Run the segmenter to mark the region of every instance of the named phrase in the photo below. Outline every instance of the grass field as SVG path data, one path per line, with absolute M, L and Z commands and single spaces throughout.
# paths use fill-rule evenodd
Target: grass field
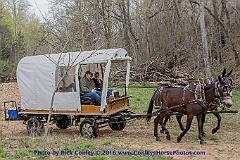
M 208 136 L 203 139 L 208 143 L 204 145 L 200 145 L 197 135 L 197 130 L 196 119 L 194 119 L 193 125 L 189 131 L 184 137 L 180 143 L 176 143 L 176 137 L 181 133 L 174 117 L 167 125 L 172 137 L 171 141 L 166 140 L 165 135 L 161 134 L 160 133 L 161 141 L 156 143 L 153 133 L 153 119 L 149 125 L 143 120 L 132 121 L 128 122 L 126 128 L 122 131 L 112 131 L 108 126 L 99 130 L 99 137 L 92 139 L 88 139 L 82 138 L 79 134 L 79 126 L 74 126 L 64 130 L 59 130 L 54 124 L 52 127 L 53 133 L 47 137 L 38 137 L 32 138 L 27 136 L 26 126 L 20 121 L 3 121 L 1 118 L 0 125 L 1 129 L 0 133 L 1 137 L 0 146 L 0 159 L 73 159 L 85 159 L 100 160 L 111 159 L 115 160 L 122 159 L 147 159 L 196 159 L 229 159 L 229 157 L 238 158 L 240 153 L 238 148 L 240 143 L 239 133 L 239 113 L 235 114 L 222 114 L 222 122 L 220 131 L 213 135 L 211 133 L 211 129 L 216 126 L 217 119 L 212 115 L 207 115 L 205 127 L 204 128 Z M 153 92 L 157 88 L 130 88 L 129 90 L 131 110 L 140 113 L 147 113 L 148 104 Z M 149 156 L 149 152 L 152 154 L 157 151 L 173 151 L 171 150 L 190 151 L 202 151 L 207 152 L 207 155 L 201 155 L 197 157 L 193 155 L 184 156 L 174 155 L 161 155 Z M 233 92 L 233 97 L 234 105 L 232 106 L 232 110 L 239 110 L 240 92 Z M 185 124 L 185 118 L 183 118 L 183 124 Z M 117 88 L 122 92 L 124 91 L 120 88 Z

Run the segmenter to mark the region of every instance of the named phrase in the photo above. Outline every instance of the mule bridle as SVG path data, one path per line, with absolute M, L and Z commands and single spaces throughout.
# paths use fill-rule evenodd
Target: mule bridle
M 214 99 L 212 103 L 211 101 L 210 103 L 206 101 L 205 96 L 206 96 L 204 92 L 203 93 L 202 91 L 202 96 L 198 97 L 197 99 L 196 94 L 196 93 L 199 88 L 202 88 L 200 87 L 196 87 L 195 92 L 193 92 L 195 97 L 195 99 L 198 103 L 201 106 L 206 109 L 208 109 L 212 106 L 218 106 L 222 104 L 222 100 L 226 97 L 232 96 L 231 95 L 231 86 L 229 85 L 221 85 L 219 81 L 218 81 L 214 83 L 214 97 L 211 97 Z M 227 88 L 227 96 L 225 96 L 223 95 L 224 91 L 224 88 Z M 197 85 L 195 86 L 201 86 L 201 84 Z M 204 91 L 204 89 L 202 90 Z
M 222 99 L 222 98 L 231 96 L 231 86 L 227 85 L 220 85 L 219 82 L 215 82 L 215 89 L 214 94 L 215 98 L 219 98 Z M 228 89 L 227 90 L 227 96 L 225 96 L 223 95 L 224 91 L 224 88 Z

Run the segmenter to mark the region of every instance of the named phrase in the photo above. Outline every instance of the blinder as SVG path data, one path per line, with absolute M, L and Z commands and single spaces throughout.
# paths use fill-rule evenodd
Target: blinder
M 218 83 L 217 88 L 215 91 L 218 93 L 216 93 L 217 97 L 221 98 L 228 97 L 232 97 L 232 90 L 231 86 L 227 85 L 219 85 Z

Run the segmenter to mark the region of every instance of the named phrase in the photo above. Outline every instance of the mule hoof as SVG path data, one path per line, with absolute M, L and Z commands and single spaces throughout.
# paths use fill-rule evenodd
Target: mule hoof
M 203 132 L 202 135 L 204 137 L 206 137 L 206 133 Z
M 171 140 L 170 135 L 168 135 L 166 136 L 167 140 Z
M 177 138 L 177 139 L 178 144 L 181 140 L 181 137 L 179 135 Z
M 156 137 L 156 141 L 160 141 L 160 138 L 158 137 Z
M 164 133 L 164 130 L 160 130 L 160 133 Z
M 206 142 L 204 141 L 200 141 L 200 144 L 206 144 Z
M 212 129 L 212 134 L 216 133 L 217 131 L 217 129 L 215 128 Z

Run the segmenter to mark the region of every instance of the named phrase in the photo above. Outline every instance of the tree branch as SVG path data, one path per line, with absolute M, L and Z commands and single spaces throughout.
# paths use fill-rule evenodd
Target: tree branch
M 220 24 L 223 29 L 224 32 L 229 40 L 232 47 L 232 50 L 234 53 L 236 64 L 238 67 L 240 64 L 240 62 L 237 50 L 236 49 L 235 45 L 231 36 L 230 36 L 228 31 L 224 25 L 219 18 L 214 15 L 208 7 L 204 6 L 204 10 L 205 8 L 211 16 Z M 192 3 L 196 4 L 200 6 L 200 3 L 192 0 L 189 0 L 190 3 Z

